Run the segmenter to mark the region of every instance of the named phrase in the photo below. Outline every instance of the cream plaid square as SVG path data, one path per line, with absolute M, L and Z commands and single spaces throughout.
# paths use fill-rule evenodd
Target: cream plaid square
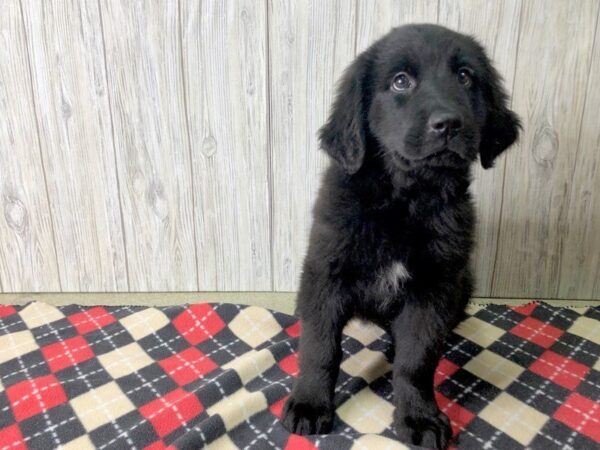
M 391 439 L 380 435 L 368 434 L 369 435 L 364 435 L 355 440 L 351 450 L 371 450 L 375 449 L 380 450 L 410 450 L 405 445 L 394 439 Z
M 482 305 L 472 304 L 474 303 L 469 303 L 465 309 L 466 313 L 471 316 L 475 315 L 476 313 L 485 308 L 486 307 Z
M 392 404 L 379 397 L 368 386 L 358 393 L 352 396 L 337 409 L 336 413 L 346 423 L 361 433 L 380 433 L 392 423 L 394 409 Z
M 524 370 L 524 368 L 486 349 L 468 362 L 464 367 L 473 374 L 498 387 L 504 389 L 516 379 Z
M 159 330 L 170 323 L 169 318 L 162 312 L 154 308 L 148 308 L 137 312 L 126 317 L 120 320 L 121 324 L 125 327 L 135 340 L 139 340 Z
M 113 378 L 117 378 L 128 375 L 141 369 L 153 363 L 153 361 L 139 345 L 135 342 L 122 347 L 118 348 L 108 353 L 98 356 L 98 359 L 104 368 Z
M 270 368 L 276 365 L 276 361 L 270 351 L 264 349 L 260 351 L 253 350 L 229 362 L 223 366 L 223 370 L 232 369 L 237 373 L 244 385 L 256 377 Z
M 589 340 L 595 343 L 600 345 L 600 322 L 595 320 L 588 317 L 582 316 L 577 319 L 571 326 L 567 331 L 571 333 L 581 337 Z
M 239 449 L 227 435 L 225 435 L 217 439 L 205 447 L 203 447 L 207 450 L 237 450 Z
M 376 352 L 366 348 L 364 348 L 357 353 L 353 354 L 341 364 L 341 369 L 350 375 L 363 378 L 368 384 L 391 370 L 391 366 L 387 361 L 382 352 Z
M 502 431 L 523 445 L 526 446 L 541 429 L 549 418 L 545 415 L 526 404 L 508 394 L 503 392 L 480 412 L 479 417 L 483 419 L 498 429 Z
M 89 432 L 122 416 L 134 410 L 135 406 L 124 394 L 119 387 L 114 381 L 92 390 L 91 390 L 77 397 L 70 401 L 71 405 L 85 429 Z
M 386 332 L 372 323 L 363 322 L 358 319 L 353 319 L 348 323 L 344 329 L 344 334 L 348 335 L 362 343 L 365 346 L 367 346 L 379 338 Z
M 32 333 L 28 330 L 25 330 L 0 336 L 0 363 L 3 363 L 7 361 L 24 355 L 39 348 L 39 347 L 34 338 Z
M 236 426 L 259 411 L 267 409 L 268 405 L 265 397 L 263 393 L 259 391 L 255 392 L 250 392 L 243 387 L 233 394 L 223 399 L 207 409 L 209 415 L 213 415 L 218 414 L 223 421 L 227 430 L 231 430 Z
M 256 347 L 270 339 L 281 332 L 282 328 L 269 311 L 255 306 L 251 306 L 242 310 L 228 325 L 232 332 L 242 340 L 252 347 Z
M 65 317 L 64 314 L 55 307 L 39 302 L 34 302 L 22 309 L 19 313 L 20 318 L 24 321 L 28 328 L 33 328 L 59 320 Z
M 81 450 L 92 449 L 96 448 L 87 435 L 83 435 L 78 438 L 60 446 L 60 450 Z
M 487 347 L 502 336 L 505 332 L 505 331 L 497 327 L 475 317 L 469 317 L 458 326 L 454 331 L 457 334 L 483 347 Z

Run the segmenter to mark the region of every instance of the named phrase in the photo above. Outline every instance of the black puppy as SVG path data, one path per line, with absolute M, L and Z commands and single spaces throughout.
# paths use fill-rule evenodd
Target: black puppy
M 297 311 L 303 323 L 300 344 L 300 375 L 285 406 L 283 422 L 288 429 L 299 434 L 325 433 L 331 430 L 334 414 L 333 394 L 342 354 L 340 345 L 342 328 L 354 316 L 375 322 L 389 331 L 394 341 L 393 381 L 395 410 L 394 425 L 400 440 L 438 449 L 446 447 L 452 432 L 447 418 L 435 404 L 432 379 L 447 335 L 459 322 L 472 291 L 470 256 L 473 240 L 474 210 L 468 188 L 471 180 L 470 167 L 478 156 L 484 168 L 491 167 L 495 158 L 516 140 L 520 126 L 517 116 L 507 108 L 507 97 L 500 83 L 500 78 L 480 45 L 470 37 L 433 25 L 408 25 L 393 30 L 357 57 L 342 79 L 329 120 L 319 132 L 321 146 L 335 161 L 325 174 L 313 213 L 314 218 L 297 301 Z

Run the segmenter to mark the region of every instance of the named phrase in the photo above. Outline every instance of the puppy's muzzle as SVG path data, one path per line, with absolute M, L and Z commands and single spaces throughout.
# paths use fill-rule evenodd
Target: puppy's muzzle
M 464 124 L 459 114 L 446 111 L 437 111 L 432 113 L 428 121 L 428 132 L 432 138 L 446 139 L 450 139 L 458 134 Z

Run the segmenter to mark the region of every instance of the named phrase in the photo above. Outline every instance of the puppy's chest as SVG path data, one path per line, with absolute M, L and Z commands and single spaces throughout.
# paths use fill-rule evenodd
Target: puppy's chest
M 469 242 L 472 232 L 470 213 L 467 205 L 465 209 L 457 208 L 446 208 L 436 213 L 409 214 L 406 209 L 399 209 L 383 212 L 371 218 L 371 222 L 365 222 L 366 229 L 356 241 L 361 248 L 359 261 L 368 261 L 372 264 L 368 270 L 369 277 L 379 290 L 385 290 L 396 292 L 408 283 L 421 275 L 423 270 L 432 275 L 436 266 L 445 265 L 456 257 L 469 252 Z

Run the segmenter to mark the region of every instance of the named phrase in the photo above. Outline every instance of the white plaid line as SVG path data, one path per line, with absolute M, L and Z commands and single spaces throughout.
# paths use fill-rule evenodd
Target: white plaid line
M 507 317 L 506 320 L 515 324 L 516 325 L 520 325 L 524 328 L 531 331 L 536 331 L 535 335 L 539 335 L 553 339 L 557 342 L 560 338 L 557 339 L 556 337 L 545 333 L 539 329 L 537 330 L 522 323 L 514 320 Z M 583 349 L 579 349 L 579 352 L 595 357 L 597 357 L 597 355 L 587 351 Z M 560 341 L 562 345 L 571 348 L 575 348 L 576 346 L 563 341 Z M 495 312 L 490 310 L 485 310 L 493 314 L 497 314 Z M 564 332 L 568 332 L 569 329 L 565 330 L 559 329 Z M 561 316 L 558 312 L 556 315 Z M 557 311 L 559 310 L 554 310 Z
M 23 441 L 26 442 L 47 433 L 52 429 L 56 429 L 76 420 L 78 418 L 72 415 L 72 417 L 52 424 L 52 426 L 47 429 L 42 430 L 35 433 L 31 435 L 25 436 L 23 437 Z M 0 450 L 8 450 L 13 447 L 20 445 L 20 442 L 16 442 L 6 446 L 0 447 Z M 61 443 L 58 448 L 62 448 L 61 446 L 66 443 Z
M 70 315 L 65 315 L 65 317 L 55 321 L 45 323 L 39 326 L 49 325 L 51 323 L 66 319 L 70 324 L 54 329 L 60 331 L 66 330 L 72 328 L 77 328 L 72 323 L 67 320 Z M 26 322 L 22 318 L 20 322 L 15 322 L 7 324 L 0 326 L 0 331 L 8 330 L 8 328 L 23 324 L 27 326 Z M 39 339 L 55 334 L 52 331 L 36 335 Z M 99 319 L 110 316 L 112 314 L 109 312 L 97 316 L 97 319 Z M 87 324 L 91 322 L 91 319 L 86 319 L 80 322 L 77 322 L 77 325 Z M 115 307 L 114 311 L 115 313 L 128 308 L 129 307 Z M 62 313 L 62 309 L 59 307 L 56 308 Z M 0 323 L 2 323 L 2 319 L 0 319 Z M 17 314 L 18 314 L 22 311 L 18 311 Z M 27 327 L 28 330 L 32 328 Z M 81 305 L 76 305 L 81 307 Z M 9 334 L 10 332 L 5 333 Z
M 575 430 L 571 432 L 570 436 L 567 438 L 567 442 L 563 448 L 563 450 L 571 450 L 571 445 L 575 437 L 580 431 L 583 426 L 591 419 L 598 424 L 599 421 L 586 413 L 585 412 L 581 412 L 584 417 L 584 419 Z M 567 360 L 565 359 L 561 365 L 553 374 L 550 378 L 544 382 L 545 386 L 549 384 L 551 379 L 555 377 L 559 373 L 564 370 Z M 574 355 L 580 351 L 582 345 L 586 341 L 582 340 L 579 345 L 572 349 L 568 354 L 568 358 L 572 360 Z M 592 412 L 599 406 L 598 402 L 595 402 Z M 582 378 L 578 377 L 580 380 Z
M 84 338 L 89 345 L 90 348 L 101 343 L 105 341 L 111 340 L 118 336 L 127 332 L 126 328 L 115 333 L 108 335 L 105 334 L 105 336 L 99 339 L 92 341 L 88 341 Z M 62 358 L 63 355 L 56 355 L 48 359 L 32 365 L 28 366 L 28 369 L 31 369 L 44 366 L 47 362 L 51 362 L 57 359 Z M 25 372 L 23 368 L 2 376 L 5 380 L 11 377 Z M 72 352 L 75 353 L 85 350 L 89 347 L 86 345 L 82 345 L 73 348 Z M 39 339 L 43 338 L 55 333 L 51 332 L 47 332 L 42 335 L 34 335 L 35 338 Z M 71 327 L 64 327 L 61 329 L 57 329 L 57 331 L 66 329 Z M 64 338 L 60 337 L 62 343 L 63 339 Z M 44 347 L 39 346 L 40 349 Z
M 567 443 L 571 444 L 577 433 L 580 433 L 584 425 L 588 422 L 590 418 L 593 418 L 591 414 L 600 407 L 600 402 L 594 402 L 594 405 L 591 410 L 590 415 L 583 413 L 584 418 L 581 422 L 571 434 L 567 440 Z M 565 444 L 565 447 L 563 447 L 563 450 L 572 450 L 572 446 Z M 596 420 L 593 421 L 597 422 Z
M 111 341 L 119 335 L 127 332 L 127 328 L 124 328 L 115 333 L 108 335 L 104 332 L 104 337 L 100 337 L 99 339 L 92 341 L 88 341 L 89 347 L 93 347 L 105 341 Z M 188 330 L 183 333 L 176 332 L 178 333 L 172 338 L 166 341 L 160 339 L 161 343 L 150 348 L 144 349 L 147 354 L 157 349 L 180 339 L 192 330 Z M 57 355 L 41 362 L 29 366 L 28 368 L 31 369 L 45 365 L 46 363 L 62 357 L 62 355 Z M 25 371 L 23 368 L 2 376 L 6 379 L 19 374 Z M 87 349 L 88 347 L 85 345 L 73 348 L 73 353 Z M 206 356 L 210 356 L 225 347 L 220 347 L 219 349 L 206 354 Z M 236 340 L 226 346 L 234 345 L 232 344 L 239 342 L 239 339 Z M 71 327 L 63 327 L 62 330 L 63 330 Z M 45 333 L 46 336 L 51 333 Z M 97 373 L 100 371 L 96 371 L 92 373 Z M 127 309 L 125 307 L 121 309 Z
M 553 401 L 559 405 L 565 406 L 570 409 L 576 412 L 582 414 L 586 413 L 573 406 L 568 404 L 564 404 L 564 402 L 555 398 L 545 392 L 545 398 Z M 517 379 L 511 380 L 517 383 L 522 386 L 534 391 L 538 388 L 535 386 L 531 386 L 521 380 Z M 472 387 L 479 383 L 482 380 L 478 378 L 475 382 L 469 386 Z M 460 349 L 456 349 L 467 356 L 471 356 L 468 353 Z M 455 398 L 457 399 L 462 398 L 466 392 L 464 392 Z M 595 422 L 600 424 L 600 421 L 592 417 L 590 419 Z M 436 368 L 436 372 L 446 376 L 445 374 L 437 369 Z M 457 402 L 452 401 L 453 404 Z
M 105 403 L 103 401 L 97 394 L 96 390 L 93 388 L 91 383 L 86 379 L 91 375 L 81 371 L 81 367 L 77 363 L 72 353 L 62 339 L 57 342 L 59 342 L 63 348 L 65 354 L 70 360 L 74 368 L 78 374 L 76 380 L 80 380 L 84 382 L 88 389 L 88 392 L 92 392 L 94 399 L 100 403 L 103 412 L 110 418 L 113 425 L 117 430 L 121 430 L 121 429 L 110 412 L 106 407 L 111 404 L 119 400 L 119 399 L 113 399 Z M 51 324 L 48 324 L 52 333 L 59 339 L 61 338 L 58 331 L 53 328 Z M 136 448 L 130 438 L 127 438 L 127 442 L 132 449 Z M 14 403 L 14 406 L 23 401 L 29 396 L 25 395 L 24 397 Z M 63 386 L 60 382 L 58 383 L 52 383 L 52 386 Z M 48 429 L 40 433 L 51 431 L 55 431 Z M 51 386 L 47 386 L 46 389 L 49 389 Z M 65 445 L 65 442 L 61 443 Z
M 453 399 L 449 399 L 449 403 L 440 410 L 445 413 L 448 411 L 449 407 L 455 404 L 459 405 L 458 400 L 468 394 L 480 383 L 481 379 L 477 378 L 476 380 L 467 387 L 463 389 L 457 397 Z M 487 449 L 496 450 L 488 441 L 484 441 L 481 437 L 475 435 L 475 434 L 468 430 L 468 425 L 467 427 L 463 427 L 457 422 L 451 419 L 450 418 L 451 423 L 460 428 L 459 435 L 465 432 L 474 438 L 483 445 L 484 444 L 488 444 Z M 436 369 L 436 372 L 442 375 L 446 381 L 450 376 L 437 369 Z M 456 350 L 468 355 L 467 353 L 457 348 Z
M 76 378 L 65 379 L 60 381 L 60 383 L 52 383 L 40 389 L 40 392 L 59 385 L 64 386 L 69 383 L 81 381 L 77 376 Z M 169 374 L 164 374 L 148 381 L 148 385 L 156 383 L 165 378 L 169 378 Z M 125 392 L 126 395 L 133 393 L 146 386 L 146 382 L 142 385 Z M 104 367 L 94 371 L 87 372 L 86 376 L 91 376 L 105 371 Z M 13 404 L 16 405 L 30 397 L 33 394 L 27 394 Z M 220 351 L 219 349 L 218 349 L 204 355 L 208 357 Z M 0 410 L 0 412 L 6 412 L 11 406 L 7 406 Z M 230 346 L 240 341 L 237 339 L 226 346 Z M 203 378 L 209 381 L 215 381 L 208 379 L 205 375 Z M 113 365 L 109 363 L 108 367 L 112 367 Z M 219 376 L 226 372 L 226 371 L 219 374 Z M 205 387 L 204 383 L 201 387 Z
M 281 449 L 281 447 L 275 445 L 268 437 L 277 423 L 280 421 L 276 418 L 271 424 L 271 426 L 264 432 L 260 434 L 242 449 L 245 450 L 251 450 L 258 440 L 263 439 L 269 443 L 272 447 L 277 449 Z
M 520 352 L 532 358 L 536 361 L 539 361 L 544 364 L 550 367 L 555 368 L 559 366 L 551 362 L 547 361 L 540 360 L 534 355 L 520 348 L 521 344 L 517 347 L 499 340 L 495 341 L 511 349 L 516 351 L 509 353 L 512 355 L 513 353 Z M 593 382 L 580 377 L 579 375 L 572 372 L 563 368 L 561 372 L 570 375 L 576 378 L 582 382 L 586 383 L 600 390 L 600 385 Z
M 511 424 L 517 420 L 518 420 L 523 409 L 522 407 L 521 409 L 515 413 L 510 415 L 508 421 L 503 424 L 503 428 L 497 428 L 493 435 L 491 437 L 489 441 L 490 445 L 503 433 L 506 434 L 505 430 L 509 429 Z M 491 371 L 495 372 L 502 362 L 501 358 L 494 366 Z M 531 331 L 535 332 L 529 337 L 537 336 L 535 335 L 541 334 L 541 329 L 533 330 Z M 518 348 L 520 348 L 526 344 L 530 340 L 528 339 L 522 341 Z M 528 398 L 526 402 L 528 406 L 535 398 L 535 396 Z M 512 350 L 509 354 L 508 357 L 512 356 L 516 350 Z
M 520 423 L 528 429 L 536 431 L 536 433 L 545 437 L 553 442 L 558 445 L 563 445 L 563 443 L 554 439 L 553 437 L 546 435 L 540 431 L 532 427 L 525 421 Z M 473 395 L 484 401 L 486 404 L 490 404 L 487 399 L 486 399 L 480 394 L 477 391 L 473 391 Z M 462 389 L 466 389 L 466 387 L 461 383 L 452 378 L 448 380 L 455 384 Z M 514 412 L 510 411 L 497 405 L 498 410 L 511 414 Z M 491 446 L 491 441 L 487 441 L 486 444 L 488 443 Z M 486 449 L 492 447 L 487 446 Z M 496 430 L 498 431 L 503 432 L 500 430 Z
M 244 422 L 245 424 L 249 426 L 249 427 L 256 436 L 255 440 L 262 439 L 263 439 L 271 445 L 271 448 L 278 449 L 280 448 L 274 442 L 269 439 L 268 435 L 265 435 L 265 433 L 256 428 L 255 425 L 250 422 L 250 417 L 247 417 Z M 265 410 L 255 413 L 258 414 L 265 411 Z M 249 448 L 249 445 L 244 448 Z M 225 430 L 228 431 L 232 431 L 230 430 Z
M 472 387 L 477 384 L 482 380 L 478 379 L 468 387 L 459 382 L 451 377 L 446 380 L 461 388 L 464 391 L 471 389 L 473 395 L 481 400 L 487 404 L 490 404 L 490 401 L 489 401 L 475 390 L 472 390 Z M 540 431 L 535 431 L 540 435 L 544 436 L 558 445 L 562 445 L 563 443 L 556 440 L 550 436 L 545 435 Z M 512 414 L 513 413 L 497 405 L 498 410 Z M 527 428 L 531 430 L 536 430 L 525 422 L 521 423 Z M 460 394 L 457 399 L 462 398 Z M 463 351 L 459 349 L 458 351 Z M 464 353 L 468 355 L 465 351 Z M 485 448 L 490 448 L 489 446 Z M 499 430 L 497 431 L 503 432 Z
M 170 344 L 166 342 L 154 331 L 151 334 L 160 342 L 165 345 L 168 350 L 173 355 L 178 357 L 176 358 L 185 364 L 177 367 L 174 372 L 181 370 L 189 367 L 195 374 L 198 378 L 202 378 L 202 374 L 194 367 L 195 362 L 200 362 L 208 358 L 205 354 L 200 358 L 191 362 L 185 361 L 173 348 Z M 143 316 L 143 322 L 150 328 L 150 324 L 147 319 L 147 316 Z M 201 437 L 205 442 L 206 438 L 202 430 L 198 430 Z M 195 429 L 197 427 L 191 427 Z
M 19 364 L 25 372 L 27 379 L 31 380 L 33 384 L 33 390 L 32 395 L 34 395 L 42 408 L 42 413 L 47 427 L 50 428 L 53 424 L 51 420 L 47 410 L 44 402 L 40 393 L 41 392 L 36 385 L 34 381 L 35 377 L 33 378 L 29 375 L 29 370 L 20 356 L 17 359 Z M 55 444 L 60 446 L 61 442 L 56 432 L 52 429 L 51 433 Z M 12 334 L 8 334 L 10 341 L 14 346 L 14 337 Z
M 352 436 L 352 433 L 359 435 L 361 434 L 351 426 L 347 426 L 341 431 L 337 434 L 347 439 L 352 443 L 355 443 L 356 437 Z M 384 400 L 393 405 L 393 400 L 392 402 L 393 395 L 393 391 L 388 394 L 382 397 Z M 386 430 L 391 430 L 392 425 L 387 427 Z M 355 393 L 346 392 L 351 395 Z M 368 448 L 364 450 L 369 450 Z
M 562 318 L 572 324 L 577 320 L 563 315 L 561 310 L 564 308 L 570 309 L 574 310 L 581 318 L 581 313 L 578 312 L 577 309 L 588 309 L 584 307 L 581 308 L 566 306 L 562 306 L 558 313 L 555 315 Z M 536 304 L 537 306 L 549 311 L 551 311 L 556 307 L 552 307 L 552 306 L 542 302 L 537 302 Z
M 135 370 L 133 365 L 127 356 L 118 361 L 121 363 L 125 362 L 129 367 L 138 379 L 151 390 L 156 397 L 165 405 L 159 412 L 160 412 L 170 406 L 168 402 L 160 394 L 156 388 L 145 379 L 138 370 Z M 144 421 L 140 422 L 135 426 L 123 431 L 122 427 L 119 430 L 115 429 L 118 433 L 116 437 L 99 447 L 99 450 L 101 450 L 111 445 L 122 437 L 124 437 L 127 441 L 129 432 L 146 421 L 145 419 Z M 107 337 L 110 344 L 119 355 L 123 357 L 122 347 L 117 347 L 114 342 L 111 336 L 107 334 L 106 329 L 99 327 L 100 332 Z M 175 413 L 182 426 L 188 431 L 190 430 L 178 409 L 175 405 L 177 402 L 172 403 L 172 405 Z M 97 322 L 94 324 L 98 325 Z M 85 312 L 87 315 L 87 310 Z
M 227 348 L 240 341 L 237 338 L 233 341 L 227 344 L 221 344 L 214 336 L 212 340 L 219 348 L 210 353 L 211 354 L 224 350 L 234 358 L 238 356 Z M 189 308 L 186 309 L 192 316 L 195 322 L 195 326 L 199 326 L 208 335 L 210 335 L 202 323 L 203 322 L 218 309 L 218 305 L 212 308 L 210 312 L 200 320 L 198 320 L 197 316 L 191 312 Z M 217 387 L 223 398 L 227 397 L 222 385 L 216 380 L 227 371 L 219 373 L 216 377 L 210 379 L 204 376 L 203 380 L 214 383 Z M 144 380 L 136 370 L 135 374 L 143 381 L 143 384 L 148 386 L 155 394 L 158 399 L 160 396 L 157 391 L 153 388 L 153 384 L 148 384 L 148 381 Z M 190 427 L 182 421 L 182 417 L 178 416 L 183 427 L 189 432 L 197 427 Z M 115 441 L 121 436 L 118 436 L 98 449 L 101 450 Z M 126 430 L 127 433 L 135 429 L 143 423 L 140 422 Z M 149 417 L 151 418 L 163 411 L 166 407 L 165 406 Z M 199 390 L 207 384 L 203 384 L 197 388 Z M 241 310 L 241 306 L 237 305 L 238 310 Z M 158 378 L 164 378 L 168 375 L 164 375 Z M 163 345 L 164 344 L 159 344 L 156 348 Z M 164 397 L 161 402 L 165 403 Z M 154 380 L 149 383 L 153 383 L 157 380 Z M 191 328 L 188 332 L 192 330 Z
M 193 331 L 196 328 L 192 328 L 181 333 L 178 332 L 174 337 L 166 341 L 159 338 L 160 343 L 144 350 L 150 355 L 151 352 L 161 347 L 168 347 L 168 345 L 180 339 Z M 93 347 L 105 341 L 111 340 L 120 335 L 128 331 L 125 327 L 117 332 L 109 335 L 104 334 L 104 337 L 102 337 L 93 341 L 88 341 L 90 347 Z M 29 370 L 35 368 L 45 365 L 46 361 L 50 362 L 58 358 L 62 357 L 62 355 L 57 355 L 39 363 L 29 366 Z M 241 341 L 236 335 L 236 340 L 228 344 L 221 346 L 216 350 L 206 355 L 209 356 L 234 344 Z M 21 369 L 5 375 L 3 376 L 6 379 L 19 374 L 23 372 L 23 369 Z M 77 352 L 86 349 L 87 346 L 74 347 L 73 352 Z M 48 336 L 53 333 L 48 332 L 41 335 L 36 335 L 37 339 Z M 71 328 L 71 325 L 66 327 L 58 328 L 57 331 L 60 331 Z M 130 307 L 122 307 L 118 310 L 130 310 Z M 230 355 L 236 357 L 238 356 L 228 350 L 227 351 Z M 210 316 L 213 312 L 211 311 L 206 317 Z M 213 341 L 219 345 L 215 338 Z M 181 311 L 182 312 L 186 311 L 183 307 Z M 202 326 L 200 327 L 206 331 L 206 329 Z
M 477 395 L 475 389 L 479 385 L 482 380 L 478 377 L 468 386 L 462 386 L 462 391 L 455 400 L 450 399 L 452 403 L 457 403 L 457 401 L 468 393 L 472 392 Z M 457 351 L 467 356 L 471 359 L 476 357 L 465 351 L 461 348 L 463 344 L 467 344 L 471 341 L 462 337 L 451 349 L 445 352 L 445 356 L 455 351 Z M 504 318 L 510 312 L 510 308 L 505 308 L 501 314 L 497 314 L 491 321 L 484 321 L 492 325 Z M 475 436 L 472 432 L 468 431 L 466 432 L 473 437 L 481 443 L 486 445 L 485 449 L 494 449 L 494 447 L 490 441 L 485 441 L 479 437 Z M 483 399 L 486 404 L 488 404 L 487 400 L 479 396 L 479 397 Z M 456 384 L 455 380 L 449 379 Z M 447 406 L 443 411 L 444 413 L 447 409 Z M 474 317 L 474 315 L 469 315 L 469 317 Z M 441 373 L 437 369 L 436 372 Z M 466 431 L 466 428 L 462 431 Z

